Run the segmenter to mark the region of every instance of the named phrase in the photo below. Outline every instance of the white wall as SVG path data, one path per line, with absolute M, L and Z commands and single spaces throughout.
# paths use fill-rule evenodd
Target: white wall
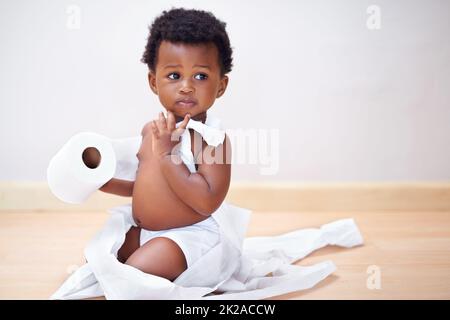
M 241 1 L 99 1 L 42 1 L 0 1 L 0 149 L 0 180 L 44 180 L 48 161 L 72 134 L 86 130 L 95 131 L 113 137 L 125 137 L 139 134 L 142 126 L 161 110 L 157 97 L 150 92 L 146 79 L 147 67 L 139 61 L 145 45 L 148 24 L 164 9 L 169 9 L 171 5 L 209 10 L 226 22 L 234 52 L 234 65 L 227 93 L 217 101 L 212 110 L 230 128 L 267 128 L 280 129 L 279 172 L 270 176 L 261 175 L 259 165 L 234 165 L 233 179 L 259 181 L 275 180 L 309 182 L 352 181 L 389 181 L 450 180 L 450 1 L 332 1 Z M 373 3 L 381 9 L 381 29 L 370 30 L 366 23 L 370 15 L 365 11 Z M 66 11 L 69 5 L 77 5 L 81 10 L 80 30 L 66 27 L 69 15 Z

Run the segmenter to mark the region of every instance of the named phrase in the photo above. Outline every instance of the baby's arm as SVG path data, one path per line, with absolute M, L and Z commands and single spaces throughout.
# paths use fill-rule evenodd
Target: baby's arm
M 100 190 L 104 192 L 126 197 L 131 197 L 133 193 L 134 183 L 134 181 L 123 180 L 114 178 L 110 180 L 99 189 Z
M 178 197 L 185 203 L 201 215 L 208 216 L 214 212 L 221 204 L 225 198 L 229 188 L 231 173 L 231 145 L 228 136 L 226 136 L 224 142 L 217 147 L 210 146 L 205 144 L 204 148 L 199 154 L 197 161 L 202 160 L 196 173 L 191 173 L 187 167 L 182 162 L 178 155 L 166 155 L 161 158 L 161 170 L 171 188 Z M 215 162 L 207 161 L 212 157 Z

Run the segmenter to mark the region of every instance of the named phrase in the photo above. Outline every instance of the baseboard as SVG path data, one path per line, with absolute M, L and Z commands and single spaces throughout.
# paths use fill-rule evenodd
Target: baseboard
M 375 183 L 316 183 L 312 184 L 282 183 L 247 183 L 241 182 L 232 184 L 227 197 L 228 202 L 257 211 L 385 211 L 450 211 L 450 182 L 421 182 L 407 183 L 403 182 Z M 23 211 L 39 212 L 58 211 L 102 211 L 115 206 L 132 202 L 130 198 L 126 198 L 103 193 L 99 191 L 92 195 L 86 203 L 79 205 L 72 205 L 64 203 L 53 196 L 45 182 L 7 182 L 0 182 L 0 212 Z
M 253 208 L 259 211 L 327 211 L 422 211 L 426 210 L 435 211 L 450 211 L 450 182 L 420 182 L 408 183 L 402 182 L 362 183 L 356 182 L 354 183 L 311 183 L 299 184 L 295 183 L 265 184 L 239 184 L 230 190 L 228 198 L 243 206 Z

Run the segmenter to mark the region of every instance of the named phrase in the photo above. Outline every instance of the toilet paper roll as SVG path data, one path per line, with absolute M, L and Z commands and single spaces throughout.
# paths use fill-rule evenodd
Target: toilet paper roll
M 70 139 L 50 161 L 47 171 L 47 176 L 48 184 L 53 194 L 61 200 L 68 203 L 77 204 L 84 202 L 89 196 L 112 178 L 116 169 L 116 156 L 110 139 L 104 136 L 90 132 L 81 132 Z M 89 147 L 97 149 L 100 159 L 100 163 L 95 167 L 91 168 L 87 166 L 83 160 L 83 152 Z

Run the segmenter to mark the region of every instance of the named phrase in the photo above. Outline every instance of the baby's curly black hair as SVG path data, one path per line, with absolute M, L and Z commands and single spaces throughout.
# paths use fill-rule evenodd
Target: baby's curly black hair
M 179 8 L 172 8 L 171 10 L 165 11 L 155 19 L 149 29 L 149 34 L 143 56 L 140 61 L 145 63 L 151 71 L 155 72 L 156 67 L 158 50 L 161 42 L 165 40 L 176 43 L 199 44 L 213 42 L 216 46 L 219 53 L 219 62 L 221 69 L 221 74 L 224 75 L 231 71 L 232 67 L 232 50 L 228 35 L 225 29 L 226 23 L 219 20 L 210 12 L 200 10 Z

